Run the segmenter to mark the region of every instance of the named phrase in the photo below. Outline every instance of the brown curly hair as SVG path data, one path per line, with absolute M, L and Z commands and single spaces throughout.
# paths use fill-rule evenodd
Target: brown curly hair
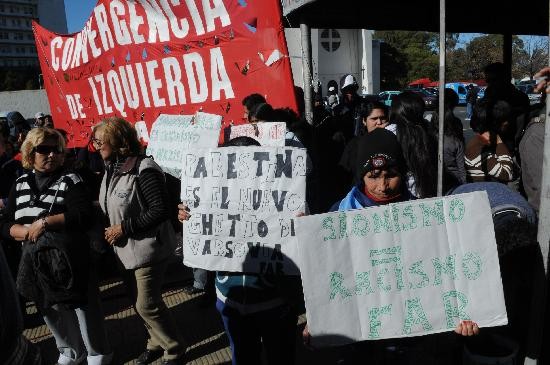
M 137 132 L 133 125 L 121 118 L 117 117 L 111 117 L 105 119 L 97 125 L 93 127 L 93 136 L 95 136 L 98 131 L 103 131 L 103 143 L 108 143 L 111 147 L 117 156 L 124 157 L 141 154 L 143 150 L 142 146 L 137 136 Z

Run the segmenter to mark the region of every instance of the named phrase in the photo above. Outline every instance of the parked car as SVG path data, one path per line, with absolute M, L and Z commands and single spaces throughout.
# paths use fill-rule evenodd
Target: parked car
M 529 98 L 530 104 L 532 105 L 540 102 L 542 94 L 540 93 L 535 93 L 533 88 L 537 85 L 533 83 L 521 83 L 523 84 L 516 85 L 516 88 L 526 94 Z
M 485 94 L 486 87 L 479 87 L 477 96 L 477 100 L 483 99 L 482 98 L 486 95 Z
M 428 91 L 431 93 L 435 96 L 438 96 L 439 92 L 439 89 L 436 87 L 428 87 L 424 89 Z
M 394 97 L 400 93 L 400 91 L 384 91 L 379 94 L 383 102 L 386 106 L 390 107 L 392 103 Z
M 450 83 L 446 83 L 444 87 L 449 88 L 456 92 L 459 98 L 459 105 L 464 105 L 467 103 L 466 99 L 468 90 L 466 88 L 470 83 L 457 82 L 454 82 Z M 474 84 L 472 84 L 476 87 L 478 86 Z
M 363 94 L 362 96 L 365 101 L 370 102 L 383 102 L 381 97 L 377 94 Z
M 438 97 L 433 95 L 433 94 L 426 90 L 422 89 L 416 89 L 408 88 L 403 91 L 408 91 L 416 93 L 421 96 L 424 102 L 426 111 L 427 110 L 434 110 L 437 108 L 438 104 Z

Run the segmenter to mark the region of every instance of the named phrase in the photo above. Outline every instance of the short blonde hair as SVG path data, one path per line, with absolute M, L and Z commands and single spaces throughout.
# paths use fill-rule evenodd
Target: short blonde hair
M 59 149 L 65 154 L 65 141 L 62 135 L 55 129 L 44 127 L 38 127 L 30 130 L 27 135 L 21 147 L 22 161 L 21 159 L 22 164 L 25 169 L 34 169 L 34 161 L 35 153 L 34 148 L 40 145 L 47 140 L 55 140 Z
M 112 148 L 114 153 L 122 157 L 126 157 L 132 155 L 138 155 L 142 153 L 143 148 L 137 136 L 137 132 L 133 125 L 121 118 L 117 117 L 111 117 L 105 119 L 97 125 L 93 127 L 93 135 L 95 136 L 97 132 L 102 131 L 103 133 L 103 143 L 108 143 Z

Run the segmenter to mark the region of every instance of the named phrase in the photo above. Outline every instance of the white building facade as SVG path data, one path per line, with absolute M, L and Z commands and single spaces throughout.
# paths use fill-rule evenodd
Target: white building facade
M 359 85 L 359 94 L 378 94 L 380 90 L 380 42 L 372 39 L 372 31 L 357 29 L 311 29 L 312 75 L 314 88 L 319 82 L 322 88 L 323 95 L 326 95 L 327 84 L 331 79 L 339 83 L 341 77 L 348 73 L 354 75 Z M 302 68 L 301 37 L 300 28 L 286 28 L 285 32 L 292 68 L 295 85 L 304 88 Z

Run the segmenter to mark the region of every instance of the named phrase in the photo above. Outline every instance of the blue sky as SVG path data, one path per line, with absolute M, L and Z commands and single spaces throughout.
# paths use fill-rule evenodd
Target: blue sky
M 98 0 L 66 0 L 65 4 L 67 19 L 67 24 L 69 33 L 79 32 L 84 26 Z M 460 35 L 459 42 L 459 46 L 464 46 L 473 38 L 480 35 L 479 33 L 464 33 Z
M 69 33 L 73 33 L 81 30 L 88 19 L 94 7 L 97 2 L 96 0 L 66 0 L 65 5 L 67 20 L 67 25 Z

